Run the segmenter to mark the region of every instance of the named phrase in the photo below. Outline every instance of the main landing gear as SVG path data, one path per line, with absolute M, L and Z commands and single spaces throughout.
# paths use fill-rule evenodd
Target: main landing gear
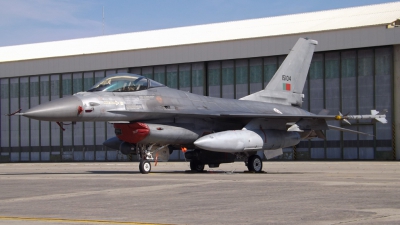
M 199 172 L 203 172 L 204 170 L 205 164 L 201 163 L 199 160 L 193 159 L 190 162 L 190 168 L 192 171 Z
M 261 158 L 257 155 L 251 155 L 248 159 L 246 164 L 250 172 L 254 172 L 258 173 L 262 171 L 263 164 Z
M 262 172 L 263 163 L 262 162 L 261 157 L 256 154 L 255 154 L 248 157 L 248 159 L 246 155 L 247 160 L 245 160 L 245 163 L 248 168 L 249 171 L 252 172 L 258 173 Z M 203 172 L 204 170 L 205 164 L 200 161 L 201 160 L 195 159 L 191 159 L 190 163 L 190 167 L 191 171 L 196 172 Z
M 244 160 L 245 164 L 250 172 L 258 173 L 262 172 L 263 163 L 260 157 L 254 152 L 250 152 L 234 154 L 226 153 L 212 152 L 204 150 L 193 150 L 195 151 L 186 152 L 185 157 L 190 160 L 190 169 L 194 172 L 203 172 L 205 168 L 205 163 L 211 168 L 218 167 L 222 163 L 230 163 L 235 161 L 233 160 Z M 168 160 L 169 154 L 169 150 L 165 148 L 167 145 L 161 146 L 151 145 L 147 146 L 142 144 L 136 146 L 136 153 L 140 161 L 139 166 L 139 171 L 143 174 L 147 174 L 151 172 L 152 165 L 151 167 L 150 161 L 154 161 L 156 166 L 159 159 Z M 167 151 L 166 157 L 162 158 L 162 153 Z
M 214 168 L 218 167 L 221 163 L 231 163 L 237 160 L 243 160 L 249 171 L 257 173 L 262 172 L 263 163 L 259 155 L 258 156 L 256 151 L 248 152 L 235 153 L 235 154 L 220 152 L 214 152 L 200 149 L 196 149 L 192 151 L 187 151 L 185 154 L 185 158 L 190 161 L 190 167 L 191 171 L 196 172 L 204 172 L 204 165 L 207 164 L 210 168 Z

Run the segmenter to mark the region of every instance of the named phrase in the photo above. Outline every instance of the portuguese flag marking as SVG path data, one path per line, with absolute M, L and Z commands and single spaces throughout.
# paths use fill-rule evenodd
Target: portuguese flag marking
M 283 83 L 283 90 L 285 90 L 290 91 L 291 89 L 291 84 L 289 83 Z

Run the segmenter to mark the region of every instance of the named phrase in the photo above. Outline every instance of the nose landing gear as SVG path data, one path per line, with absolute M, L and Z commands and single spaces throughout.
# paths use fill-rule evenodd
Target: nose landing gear
M 139 164 L 139 171 L 143 174 L 148 174 L 151 170 L 151 165 L 149 161 L 147 160 L 141 160 Z

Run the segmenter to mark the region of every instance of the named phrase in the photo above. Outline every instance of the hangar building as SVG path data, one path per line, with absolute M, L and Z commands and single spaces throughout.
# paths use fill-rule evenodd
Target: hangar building
M 315 52 L 304 91 L 304 109 L 317 113 L 322 109 L 329 109 L 331 114 L 343 113 L 360 114 L 369 114 L 371 109 L 387 109 L 388 124 L 353 121 L 352 126 L 339 121 L 332 124 L 373 134 L 373 137 L 333 131 L 326 131 L 327 140 L 304 141 L 294 148 L 285 149 L 281 159 L 292 160 L 400 160 L 400 124 L 400 16 L 400 2 L 389 3 L 273 17 L 121 34 L 51 42 L 2 47 L 0 51 L 1 113 L 1 137 L 0 162 L 31 161 L 116 161 L 128 159 L 117 151 L 105 148 L 101 143 L 115 135 L 113 125 L 103 122 L 86 122 L 66 127 L 64 133 L 56 123 L 42 122 L 16 116 L 3 116 L 21 108 L 25 110 L 39 104 L 88 89 L 98 80 L 110 74 L 125 72 L 141 74 L 174 88 L 203 95 L 225 98 L 238 98 L 263 89 L 299 37 L 308 37 L 319 41 Z M 183 155 L 175 151 L 171 159 L 183 160 Z

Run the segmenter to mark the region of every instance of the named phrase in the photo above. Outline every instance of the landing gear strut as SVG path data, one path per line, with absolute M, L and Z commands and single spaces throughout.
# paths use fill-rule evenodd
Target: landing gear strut
M 163 161 L 168 160 L 170 152 L 168 148 L 168 145 L 164 145 L 150 144 L 152 145 L 137 144 L 136 147 L 136 154 L 137 154 L 140 161 L 139 167 L 139 171 L 143 174 L 147 174 L 147 173 L 151 172 L 151 166 L 150 161 L 154 161 L 156 166 L 159 160 Z
M 151 170 L 151 165 L 149 161 L 147 160 L 148 158 L 148 153 L 146 150 L 146 146 L 143 145 L 139 146 L 138 144 L 137 149 L 137 154 L 140 161 L 139 166 L 139 171 L 143 174 L 148 174 Z
M 247 166 L 249 171 L 258 173 L 262 171 L 262 168 L 263 164 L 261 158 L 257 155 L 253 155 L 249 157 L 248 160 Z

